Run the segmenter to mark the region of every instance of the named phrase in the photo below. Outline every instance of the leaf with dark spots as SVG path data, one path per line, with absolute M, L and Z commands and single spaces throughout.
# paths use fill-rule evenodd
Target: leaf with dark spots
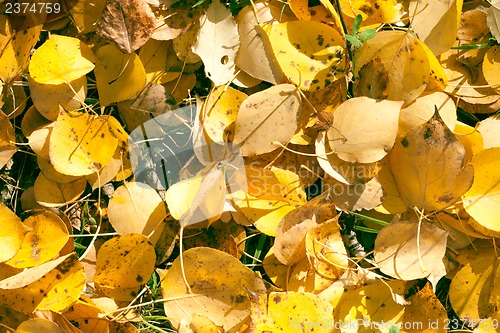
M 97 33 L 106 38 L 114 42 L 123 53 L 132 53 L 146 43 L 153 33 L 156 26 L 156 18 L 146 1 L 138 0 L 108 0 L 103 14 L 98 23 Z

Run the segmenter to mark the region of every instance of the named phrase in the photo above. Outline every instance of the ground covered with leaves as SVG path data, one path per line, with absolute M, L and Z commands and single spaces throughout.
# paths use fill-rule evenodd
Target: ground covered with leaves
M 252 1 L 246 0 L 27 0 L 0 2 L 0 168 L 0 332 L 328 332 L 500 332 L 500 269 L 496 244 L 500 229 L 500 1 L 426 0 L 287 0 Z

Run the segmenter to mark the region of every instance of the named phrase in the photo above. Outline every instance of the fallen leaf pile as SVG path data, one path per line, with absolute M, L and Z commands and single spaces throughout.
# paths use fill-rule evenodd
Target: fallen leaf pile
M 2 183 L 0 209 L 0 332 L 126 332 L 175 330 L 181 332 L 442 332 L 458 330 L 480 333 L 500 332 L 500 277 L 497 244 L 500 233 L 500 1 L 292 0 L 285 1 L 151 0 L 31 0 L 23 3 L 0 1 L 0 162 Z M 162 313 L 166 327 L 152 313 Z

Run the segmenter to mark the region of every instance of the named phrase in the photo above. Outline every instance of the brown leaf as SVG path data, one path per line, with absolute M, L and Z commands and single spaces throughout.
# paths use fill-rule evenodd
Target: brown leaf
M 149 5 L 143 1 L 139 0 L 132 0 L 128 1 L 122 0 L 111 0 L 107 2 L 103 15 L 97 24 L 98 26 L 97 33 L 104 38 L 114 41 L 119 49 L 124 53 L 130 53 L 141 47 L 152 35 L 156 25 L 156 19 Z

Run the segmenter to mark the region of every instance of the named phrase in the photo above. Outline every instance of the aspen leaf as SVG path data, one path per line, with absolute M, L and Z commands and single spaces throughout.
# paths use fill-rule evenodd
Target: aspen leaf
M 498 94 L 500 94 L 500 74 L 499 76 L 500 68 L 500 45 L 496 45 L 489 48 L 485 55 L 484 60 L 482 64 L 483 74 L 486 81 L 496 92 Z
M 60 110 L 59 106 L 68 111 L 73 111 L 79 109 L 85 99 L 87 91 L 87 81 L 86 77 L 82 77 L 70 82 L 66 82 L 61 84 L 42 84 L 35 81 L 30 77 L 28 77 L 28 82 L 30 90 L 30 96 L 38 112 L 47 119 L 54 121 L 57 119 Z
M 189 293 L 184 281 L 181 266 L 180 258 L 175 259 L 161 283 L 163 297 L 167 299 L 164 303 L 165 312 L 175 328 L 182 322 L 188 326 L 195 314 L 206 316 L 218 326 L 222 326 L 227 331 L 236 331 L 250 316 L 250 302 L 248 292 L 259 293 L 266 293 L 266 288 L 262 279 L 231 255 L 211 248 L 197 247 L 183 252 L 184 273 L 191 290 Z
M 328 132 L 329 145 L 339 158 L 345 161 L 351 162 L 370 163 L 378 161 L 382 159 L 392 147 L 396 138 L 399 114 L 403 102 L 383 100 L 385 101 L 379 101 L 365 97 L 358 97 L 347 100 L 338 107 L 333 116 L 333 123 L 332 127 Z
M 196 39 L 197 34 L 199 29 L 199 24 L 194 24 L 196 25 L 191 26 L 189 30 L 183 34 L 182 34 L 173 40 L 173 47 L 176 54 L 179 59 L 187 64 L 192 64 L 201 61 L 201 58 L 197 54 L 193 53 L 192 48 L 193 43 Z
M 297 174 L 291 171 L 272 167 L 270 171 L 275 174 L 280 186 L 276 185 L 275 179 L 264 177 L 264 183 L 270 186 L 260 185 L 260 195 L 253 190 L 254 185 L 259 184 L 258 180 L 254 184 L 255 178 L 250 173 L 247 178 L 248 187 L 250 191 L 243 199 L 236 202 L 237 211 L 240 212 L 253 223 L 258 230 L 270 236 L 276 236 L 277 226 L 285 215 L 300 206 L 306 203 L 306 193 L 300 185 L 300 180 Z M 259 195 L 255 198 L 251 193 Z M 266 171 L 260 171 L 264 176 Z
M 106 0 L 90 0 L 86 1 L 71 1 L 71 6 L 69 6 L 69 13 L 77 28 L 80 34 L 84 34 L 95 31 L 97 28 L 96 24 L 101 16 L 106 4 Z
M 487 13 L 487 23 L 492 35 L 494 36 L 498 43 L 499 41 L 500 43 L 500 2 L 496 0 L 492 0 L 494 1 L 491 1 L 491 7 L 488 8 Z
M 218 1 L 214 1 L 207 10 L 206 14 L 200 18 L 200 28 L 198 32 L 196 43 L 192 47 L 193 52 L 197 54 L 202 59 L 207 77 L 211 79 L 215 86 L 223 85 L 229 82 L 236 73 L 234 60 L 240 44 L 237 25 L 229 10 Z
M 10 160 L 16 152 L 17 148 L 15 144 L 16 138 L 13 125 L 5 115 L 4 113 L 0 111 L 0 168 L 3 168 Z
M 74 112 L 66 112 L 62 111 L 58 117 L 50 137 L 49 150 L 50 160 L 55 169 L 59 172 L 67 175 L 78 176 L 88 175 L 98 171 L 109 162 L 115 151 L 117 146 L 117 139 L 111 134 L 105 117 L 97 117 L 89 114 Z
M 500 119 L 497 115 L 493 115 L 486 119 L 482 120 L 479 124 L 477 128 L 481 135 L 483 140 L 484 149 L 495 147 L 500 147 L 500 133 L 497 129 L 500 124 Z
M 39 113 L 34 106 L 31 106 L 25 113 L 21 122 L 21 129 L 23 133 L 28 139 L 35 130 L 44 126 L 52 122 L 48 120 Z
M 441 118 L 446 126 L 450 129 L 454 129 L 457 122 L 457 114 L 455 104 L 451 98 L 446 94 L 442 92 L 435 92 L 430 94 L 422 95 L 409 105 L 401 109 L 399 120 L 399 133 L 404 134 L 413 128 L 425 123 L 431 119 L 437 109 Z
M 300 98 L 296 88 L 292 85 L 288 84 L 281 84 L 251 95 L 242 103 L 235 121 L 235 132 L 234 143 L 239 146 L 243 155 L 246 156 L 267 153 L 279 147 L 273 141 L 285 144 L 289 141 L 295 132 L 297 127 L 297 120 L 300 110 Z
M 103 37 L 113 41 L 117 46 L 121 52 L 130 54 L 142 46 L 152 35 L 156 25 L 156 18 L 148 4 L 140 0 L 116 0 L 106 2 L 105 8 L 97 24 L 97 33 Z
M 57 35 L 52 34 L 48 40 L 34 52 L 29 65 L 29 72 L 32 79 L 36 82 L 42 84 L 51 84 L 58 85 L 71 82 L 82 77 L 94 69 L 95 57 L 91 49 L 79 39 L 75 38 Z
M 122 235 L 132 233 L 143 234 L 150 238 L 150 243 L 155 244 L 161 233 L 163 228 L 163 220 L 167 214 L 163 200 L 154 189 L 145 184 L 134 182 L 128 182 L 116 189 L 109 203 L 108 210 L 108 217 L 111 224 L 116 231 Z
M 332 202 L 336 205 L 337 209 L 346 212 L 358 211 L 363 209 L 368 210 L 372 209 L 380 204 L 384 193 L 381 184 L 377 178 L 373 178 L 365 183 L 357 183 L 352 185 L 344 184 L 328 176 L 324 178 L 324 185 L 323 192 L 329 191 Z
M 474 323 L 493 314 L 494 310 L 498 306 L 499 291 L 497 281 L 500 273 L 497 260 L 495 256 L 484 254 L 479 255 L 475 258 L 466 263 L 456 274 L 452 280 L 450 286 L 449 297 L 452 307 L 462 321 Z
M 430 73 L 430 64 L 428 56 L 425 50 L 414 35 L 401 31 L 379 31 L 375 37 L 364 42 L 362 46 L 358 49 L 358 55 L 356 59 L 356 67 L 354 73 L 356 86 L 365 85 L 365 77 L 359 77 L 363 67 L 378 59 L 380 60 L 379 70 L 386 74 L 388 79 L 387 85 L 383 91 L 386 99 L 393 100 L 397 100 L 409 103 L 418 97 L 424 90 L 429 81 Z
M 315 294 L 289 291 L 287 292 L 274 292 L 267 294 L 261 294 L 251 295 L 252 306 L 251 307 L 251 321 L 250 332 L 276 332 L 281 331 L 285 332 L 299 330 L 302 332 L 334 332 L 330 320 L 333 321 L 332 313 L 333 309 L 332 305 L 326 300 Z
M 460 17 L 462 10 L 462 0 L 432 1 L 424 0 L 410 2 L 409 10 L 412 28 L 419 37 L 432 51 L 436 55 L 443 53 L 452 47 L 455 42 L 455 38 L 457 33 Z
M 473 127 L 467 125 L 461 122 L 457 121 L 453 131 L 455 135 L 460 141 L 464 146 L 466 152 L 464 160 L 467 164 L 471 161 L 472 157 L 476 155 L 484 149 L 483 138 L 482 134 Z
M 135 97 L 143 88 L 146 82 L 146 74 L 140 59 L 135 53 L 125 54 L 121 53 L 117 48 L 109 44 L 99 48 L 96 53 L 96 64 L 95 73 L 101 106 L 106 106 L 115 102 L 123 101 Z
M 336 80 L 344 76 L 344 40 L 337 30 L 323 23 L 312 21 L 293 21 L 283 23 L 268 25 L 260 25 L 267 35 L 273 52 L 284 75 L 295 85 L 301 89 L 314 92 L 327 86 Z
M 274 6 L 260 2 L 255 4 L 255 8 L 256 12 L 249 6 L 244 7 L 238 15 L 236 19 L 238 23 L 238 30 L 240 37 L 240 47 L 236 55 L 235 64 L 241 69 L 255 78 L 275 84 L 283 83 L 283 76 L 271 50 L 259 32 L 258 27 L 259 22 L 263 22 L 278 21 L 282 14 L 280 9 Z
M 28 232 L 29 228 L 27 228 L 15 214 L 7 207 L 3 204 L 0 204 L 0 250 L 0 262 L 3 262 L 12 258 L 21 247 L 25 234 Z
M 34 318 L 24 322 L 19 325 L 15 331 L 15 333 L 35 333 L 39 332 L 56 333 L 63 333 L 64 331 L 57 325 L 53 322 L 49 320 L 40 318 Z
M 21 247 L 14 257 L 6 262 L 10 266 L 18 268 L 24 268 L 37 266 L 50 260 L 55 257 L 69 240 L 69 236 L 67 228 L 64 222 L 55 214 L 49 211 L 44 211 L 42 213 L 28 217 L 24 222 L 25 226 L 30 229 L 26 234 L 23 240 Z
M 93 281 L 103 287 L 116 288 L 135 288 L 147 282 L 154 270 L 154 266 L 156 257 L 153 247 L 146 236 L 138 234 L 126 234 L 111 239 L 102 245 L 97 255 L 96 270 Z
M 26 69 L 30 60 L 30 53 L 32 49 L 38 41 L 46 15 L 45 11 L 34 13 L 27 11 L 22 15 L 22 23 L 18 24 L 13 20 L 11 15 L 6 15 L 6 8 L 4 7 L 4 11 L 0 17 L 0 24 L 2 32 L 0 35 L 0 43 L 1 47 L 0 56 L 0 78 L 3 83 L 11 82 L 14 79 Z
M 428 122 L 409 131 L 403 136 L 398 138 L 390 156 L 391 170 L 400 195 L 404 202 L 409 206 L 415 206 L 421 209 L 434 210 L 441 210 L 449 206 L 459 199 L 472 185 L 474 171 L 470 165 L 464 165 L 465 149 L 463 145 L 446 126 L 437 112 Z
M 36 201 L 41 205 L 45 207 L 59 207 L 72 202 L 78 199 L 82 195 L 85 190 L 86 184 L 86 180 L 82 177 L 68 183 L 57 183 L 49 179 L 42 173 L 40 173 L 35 181 L 34 188 L 34 193 Z
M 474 180 L 471 187 L 463 196 L 463 204 L 466 211 L 473 218 L 471 221 L 475 229 L 487 235 L 496 236 L 500 235 L 499 215 L 500 211 L 500 207 L 498 199 L 500 194 L 500 179 L 498 169 L 500 162 L 500 148 L 495 147 L 484 150 L 475 155 L 471 162 L 474 168 Z
M 53 182 L 63 184 L 72 182 L 81 178 L 77 176 L 71 176 L 63 174 L 55 170 L 55 169 L 48 158 L 44 158 L 40 156 L 37 156 L 37 163 L 39 168 L 46 178 Z
M 402 327 L 413 327 L 417 329 L 419 328 L 413 323 L 418 323 L 422 325 L 418 331 L 424 333 L 444 333 L 448 330 L 445 329 L 449 321 L 446 310 L 433 292 L 431 284 L 427 283 L 424 287 L 415 294 L 409 297 L 408 300 L 411 303 L 405 307 L 405 311 L 402 320 Z M 433 323 L 434 327 L 426 327 L 426 323 Z M 413 332 L 413 330 L 404 329 L 408 332 Z M 411 322 L 412 326 L 409 325 Z
M 306 243 L 305 241 L 308 230 L 327 220 L 331 219 L 336 215 L 335 206 L 330 202 L 328 195 L 322 195 L 314 199 L 290 212 L 282 219 L 277 228 L 274 246 L 274 254 L 279 261 L 286 265 L 294 264 L 306 257 Z
M 352 163 L 341 160 L 336 154 L 332 153 L 330 147 L 325 144 L 326 132 L 321 133 L 316 140 L 316 149 L 317 159 L 321 167 L 325 172 L 336 180 L 344 184 L 350 185 L 363 184 L 367 182 L 377 174 L 381 167 L 377 162 L 371 163 Z
M 221 216 L 224 208 L 224 204 L 226 197 L 226 188 L 224 172 L 221 168 L 208 166 L 197 174 L 196 176 L 172 185 L 167 191 L 165 195 L 165 200 L 173 217 L 181 222 L 183 226 L 194 224 L 206 220 L 213 221 Z M 182 197 L 179 193 L 183 193 Z
M 349 258 L 340 233 L 340 227 L 338 223 L 338 218 L 334 218 L 318 225 L 308 230 L 305 241 L 306 245 L 306 251 L 309 261 L 317 274 L 323 277 L 335 280 L 339 279 L 345 270 L 348 269 L 349 262 Z
M 56 312 L 61 312 L 68 308 L 79 298 L 85 283 L 85 276 L 81 265 L 75 252 L 67 255 L 23 271 L 0 282 L 0 302 L 14 310 L 29 314 L 36 310 L 50 310 Z
M 335 321 L 348 328 L 354 324 L 359 322 L 359 330 L 368 332 L 374 330 L 372 325 L 375 323 L 380 323 L 384 322 L 384 329 L 390 328 L 391 323 L 394 327 L 400 321 L 404 313 L 404 306 L 394 301 L 404 294 L 405 290 L 405 281 L 389 281 L 387 282 L 380 281 L 352 290 L 345 292 L 334 312 L 334 317 Z M 346 332 L 357 332 L 358 326 L 354 325 L 353 329 Z
M 407 210 L 407 206 L 401 198 L 392 173 L 389 162 L 381 168 L 376 177 L 381 185 L 384 191 L 384 196 L 379 207 L 374 207 L 376 211 L 388 214 L 402 213 Z
M 234 136 L 232 125 L 236 119 L 238 111 L 242 102 L 247 98 L 247 95 L 231 87 L 225 88 L 223 85 L 214 89 L 209 95 L 203 106 L 201 115 L 202 119 L 200 120 L 203 124 L 204 130 L 211 140 L 215 142 L 226 142 Z
M 2 95 L 0 90 L 0 104 L 2 104 L 2 110 L 9 119 L 13 119 L 22 114 L 25 109 L 27 104 L 28 98 L 22 86 L 13 85 L 11 86 L 6 86 L 6 93 Z
M 379 232 L 375 241 L 375 246 L 374 250 L 375 260 L 382 272 L 391 276 L 404 280 L 410 280 L 422 278 L 431 274 L 438 266 L 444 255 L 446 250 L 447 232 L 429 223 L 420 223 L 414 222 L 401 221 L 394 222 L 385 227 Z
M 49 141 L 55 122 L 51 122 L 51 123 L 41 126 L 33 131 L 28 138 L 28 143 L 31 149 L 35 152 L 37 156 L 44 158 L 49 158 Z
M 365 25 L 377 23 L 394 23 L 400 20 L 402 13 L 402 5 L 393 0 L 386 1 L 382 0 L 365 0 L 355 1 L 341 0 L 340 4 L 343 14 L 349 17 L 355 18 L 358 14 L 362 15 L 363 20 Z
M 240 258 L 245 246 L 245 231 L 242 226 L 231 220 L 228 222 L 224 222 L 221 220 L 217 220 L 207 228 L 195 229 L 188 229 L 184 231 L 184 237 L 183 239 L 184 249 L 187 249 L 197 247 L 208 247 L 220 250 L 232 255 L 236 258 Z

